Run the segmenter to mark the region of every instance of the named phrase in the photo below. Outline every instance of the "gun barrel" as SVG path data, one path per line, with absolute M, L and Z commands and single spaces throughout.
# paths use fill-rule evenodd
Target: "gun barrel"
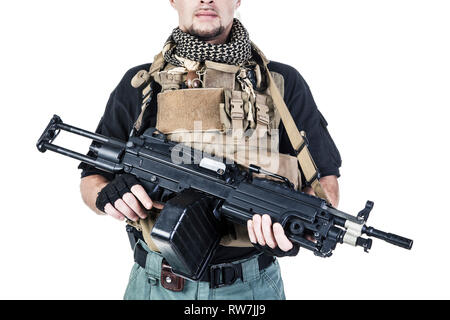
M 372 227 L 364 227 L 362 231 L 364 233 L 368 236 L 374 237 L 385 241 L 392 244 L 409 250 L 411 249 L 413 244 L 413 240 L 408 239 L 391 233 L 387 233 L 376 229 Z

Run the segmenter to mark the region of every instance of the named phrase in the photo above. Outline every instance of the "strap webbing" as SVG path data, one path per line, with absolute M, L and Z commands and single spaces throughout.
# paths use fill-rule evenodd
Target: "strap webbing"
M 282 122 L 285 128 L 290 141 L 294 149 L 299 152 L 297 155 L 298 162 L 307 182 L 313 189 L 316 195 L 330 203 L 328 198 L 319 181 L 318 170 L 309 151 L 305 140 L 299 131 L 294 120 L 279 91 L 276 85 L 272 75 L 268 68 L 269 61 L 256 45 L 252 44 L 253 48 L 260 56 L 263 63 L 268 80 L 269 89 L 275 106 L 280 114 Z
M 149 73 L 151 77 L 154 77 L 155 73 L 161 71 L 165 63 L 164 57 L 162 52 L 159 53 L 159 54 L 155 56 L 154 60 L 150 68 Z
M 164 66 L 165 61 L 162 52 L 159 53 L 159 54 L 155 56 L 153 63 L 152 63 L 148 72 L 142 71 L 151 79 L 150 82 L 154 80 L 154 75 L 161 70 Z M 142 103 L 141 110 L 141 111 L 134 125 L 134 130 L 139 131 L 141 127 L 143 119 L 143 117 L 147 107 L 148 107 L 147 99 L 146 97 Z M 142 96 L 147 96 L 148 93 L 147 90 L 151 90 L 150 85 L 152 84 L 149 84 L 144 88 Z M 142 84 L 143 80 L 137 84 Z M 133 77 L 132 84 L 134 87 L 133 83 L 134 79 Z M 150 99 L 152 98 L 154 97 L 150 97 Z
M 310 184 L 317 196 L 329 202 L 330 202 L 318 179 L 318 170 L 307 147 L 306 142 L 302 135 L 300 133 L 292 117 L 292 116 L 281 95 L 266 64 L 265 65 L 266 72 L 268 79 L 270 92 L 275 105 L 280 114 L 282 121 L 294 150 L 302 150 L 297 154 L 297 159 L 300 165 L 302 171 L 308 184 Z

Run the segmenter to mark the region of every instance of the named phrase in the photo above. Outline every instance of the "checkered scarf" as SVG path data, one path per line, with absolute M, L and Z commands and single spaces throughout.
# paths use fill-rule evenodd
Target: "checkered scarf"
M 230 42 L 223 44 L 214 45 L 200 40 L 196 37 L 182 31 L 178 28 L 174 29 L 171 35 L 167 41 L 163 52 L 165 60 L 169 63 L 176 66 L 181 66 L 184 64 L 176 58 L 176 56 L 198 62 L 203 62 L 206 60 L 233 65 L 241 65 L 251 59 L 252 55 L 252 48 L 248 32 L 238 19 L 234 19 L 231 34 Z

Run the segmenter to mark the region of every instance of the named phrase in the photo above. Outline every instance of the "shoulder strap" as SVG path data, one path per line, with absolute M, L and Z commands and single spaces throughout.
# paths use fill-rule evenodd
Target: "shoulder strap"
M 307 146 L 307 143 L 302 135 L 299 131 L 294 120 L 279 91 L 276 85 L 272 75 L 268 68 L 269 61 L 259 49 L 253 44 L 252 44 L 255 50 L 260 56 L 264 65 L 265 72 L 268 78 L 268 84 L 271 95 L 275 105 L 280 114 L 281 119 L 285 128 L 291 143 L 297 155 L 297 159 L 299 163 L 308 185 L 312 187 L 316 195 L 330 203 L 328 198 L 319 181 L 319 175 L 318 170 L 310 153 Z
M 142 86 L 145 82 L 147 84 L 142 92 L 143 101 L 141 107 L 141 111 L 134 125 L 134 131 L 138 132 L 141 128 L 144 114 L 150 102 L 153 97 L 152 87 L 152 83 L 157 72 L 164 68 L 165 61 L 164 59 L 163 52 L 161 52 L 155 56 L 154 60 L 150 67 L 149 71 L 143 70 L 139 71 L 133 78 L 131 83 L 133 87 L 138 88 Z
M 161 70 L 164 66 L 165 62 L 163 54 L 163 52 L 160 52 L 159 54 L 155 56 L 154 60 L 150 68 L 149 73 L 152 78 L 154 77 L 155 73 L 161 71 Z

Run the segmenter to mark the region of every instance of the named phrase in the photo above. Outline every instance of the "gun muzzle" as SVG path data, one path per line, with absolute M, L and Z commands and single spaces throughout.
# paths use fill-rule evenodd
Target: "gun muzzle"
M 365 225 L 362 231 L 365 234 L 370 237 L 374 237 L 385 241 L 389 243 L 409 250 L 411 249 L 413 244 L 413 240 L 408 239 L 391 233 L 387 233 L 376 229 L 372 227 L 367 227 Z

